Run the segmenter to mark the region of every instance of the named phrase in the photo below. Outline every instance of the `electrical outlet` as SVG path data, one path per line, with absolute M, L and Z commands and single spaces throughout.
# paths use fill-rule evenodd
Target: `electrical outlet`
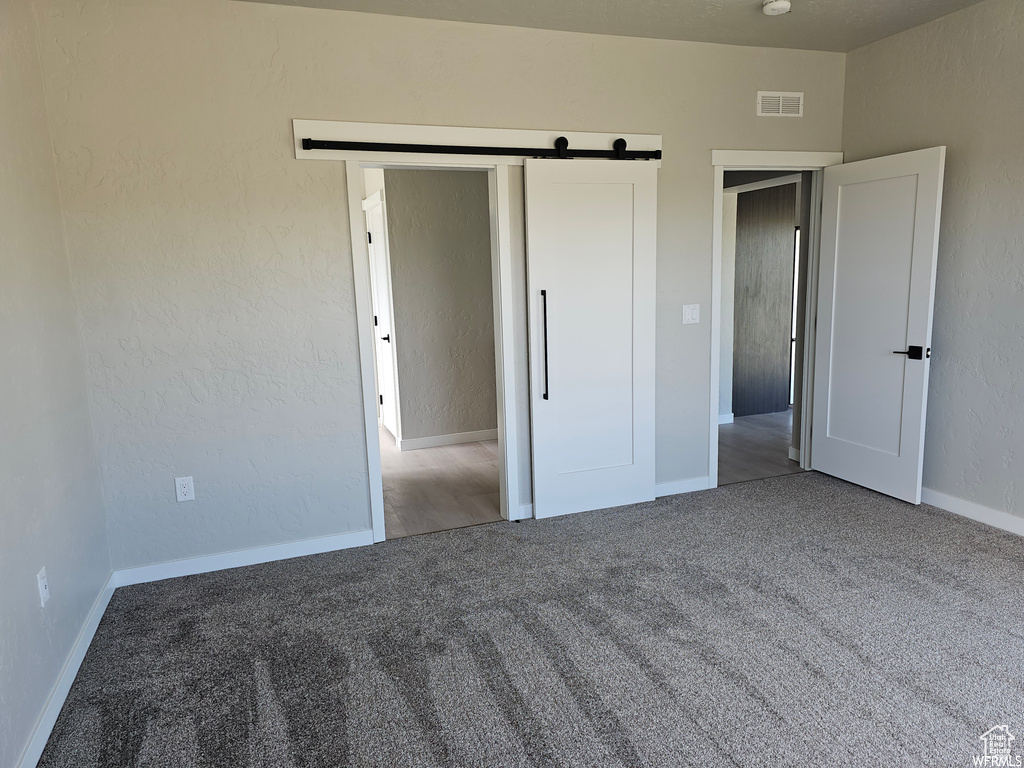
M 189 476 L 175 479 L 176 498 L 178 502 L 193 501 L 195 497 L 193 481 L 193 477 Z
M 49 591 L 47 577 L 45 569 L 44 567 L 37 575 L 37 582 L 41 606 L 44 607 L 49 598 Z

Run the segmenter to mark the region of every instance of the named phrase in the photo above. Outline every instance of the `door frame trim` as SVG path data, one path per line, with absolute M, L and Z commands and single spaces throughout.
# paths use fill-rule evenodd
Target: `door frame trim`
M 752 191 L 756 191 L 794 184 L 800 183 L 802 178 L 800 173 L 794 173 L 785 176 L 777 177 L 761 181 L 728 187 L 724 191 L 731 194 L 738 194 Z
M 373 373 L 373 335 L 368 250 L 362 206 L 364 168 L 467 170 L 486 171 L 488 175 L 491 240 L 491 263 L 495 340 L 497 427 L 499 447 L 499 497 L 502 518 L 508 520 L 520 519 L 517 414 L 514 386 L 515 366 L 514 358 L 512 264 L 507 164 L 466 162 L 440 163 L 427 159 L 420 162 L 406 159 L 401 162 L 382 162 L 379 158 L 345 159 L 349 205 L 361 385 L 363 400 L 371 517 L 374 542 L 385 540 L 383 485 L 376 409 L 377 391 Z
M 517 407 L 515 397 L 514 308 L 509 165 L 524 166 L 525 156 L 469 156 L 446 154 L 427 155 L 358 151 L 302 150 L 301 141 L 306 135 L 329 140 L 423 144 L 521 147 L 554 143 L 559 136 L 565 136 L 577 148 L 606 149 L 618 138 L 625 138 L 632 150 L 661 150 L 661 134 L 634 134 L 349 122 L 345 121 L 292 119 L 295 158 L 301 161 L 344 162 L 357 321 L 357 334 L 367 458 L 368 483 L 367 488 L 374 543 L 386 539 L 372 344 L 372 306 L 370 292 L 368 253 L 361 203 L 364 193 L 362 168 L 389 168 L 463 170 L 486 170 L 489 177 L 496 378 L 499 448 L 500 513 L 505 520 L 518 520 L 534 516 L 533 503 L 521 503 L 518 455 L 519 439 L 529 439 L 529 435 L 520 436 L 517 429 Z M 642 161 L 661 167 L 661 160 Z
M 809 237 L 808 280 L 805 319 L 804 362 L 802 387 L 803 397 L 801 435 L 801 468 L 810 468 L 810 440 L 813 379 L 814 325 L 817 306 L 817 273 L 820 245 L 821 194 L 822 190 L 821 171 L 826 167 L 843 164 L 843 152 L 762 151 L 756 150 L 711 150 L 711 161 L 714 171 L 712 233 L 712 283 L 709 416 L 708 488 L 718 487 L 719 411 L 721 356 L 723 212 L 724 174 L 726 170 L 774 170 L 798 172 L 812 171 L 811 190 L 811 217 Z

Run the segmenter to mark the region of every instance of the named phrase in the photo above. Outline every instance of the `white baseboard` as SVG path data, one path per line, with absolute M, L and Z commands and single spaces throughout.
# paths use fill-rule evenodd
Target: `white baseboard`
M 1019 535 L 1024 536 L 1024 518 L 1002 511 L 990 508 L 927 488 L 922 488 L 922 502 L 942 509 Z
M 396 440 L 399 450 L 404 451 L 491 440 L 498 440 L 497 428 L 493 429 L 442 435 L 419 438 Z
M 198 557 L 115 571 L 112 577 L 115 586 L 126 586 L 182 576 L 192 575 L 328 552 L 373 544 L 373 530 L 365 530 L 243 550 Z
M 274 561 L 373 544 L 373 531 L 362 531 L 188 559 L 116 571 L 111 574 L 96 600 L 79 634 L 29 741 L 17 765 L 21 768 L 35 768 L 41 756 L 64 703 L 112 595 L 117 587 Z M 922 491 L 922 501 L 950 512 L 1020 535 L 1024 536 L 1024 518 L 951 496 L 925 487 Z M 708 489 L 709 477 L 700 477 L 656 484 L 657 498 Z M 533 517 L 532 504 L 519 505 L 515 520 Z
M 532 502 L 528 504 L 521 504 L 518 508 L 513 510 L 509 520 L 520 520 L 533 518 L 533 507 Z
M 727 414 L 719 414 L 718 420 L 719 425 L 725 424 L 729 424 L 734 422 L 734 413 L 729 413 Z
M 29 741 L 17 765 L 21 768 L 35 768 L 40 758 L 102 617 L 115 589 L 114 574 L 111 574 L 98 596 L 72 648 Z
M 656 498 L 658 498 L 709 489 L 711 487 L 709 477 L 705 476 L 656 484 Z
M 790 446 L 788 450 L 788 455 L 789 459 L 795 461 L 799 462 L 801 455 L 800 449 L 795 448 Z
M 49 737 L 106 608 L 116 588 L 181 576 L 191 575 L 368 545 L 373 544 L 373 530 L 367 530 L 293 542 L 121 570 L 112 573 L 96 601 L 80 633 L 18 764 L 18 768 L 35 768 Z

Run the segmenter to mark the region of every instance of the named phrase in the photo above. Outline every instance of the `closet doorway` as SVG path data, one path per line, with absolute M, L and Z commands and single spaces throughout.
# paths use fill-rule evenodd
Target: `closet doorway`
M 374 335 L 374 358 L 386 537 L 397 538 L 501 520 L 497 415 L 493 286 L 488 172 L 481 170 L 403 169 L 362 169 Z

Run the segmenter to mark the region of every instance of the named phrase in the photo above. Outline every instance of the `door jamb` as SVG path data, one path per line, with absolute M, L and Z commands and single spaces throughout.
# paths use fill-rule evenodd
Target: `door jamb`
M 520 504 L 515 380 L 513 307 L 514 303 L 512 264 L 508 165 L 523 165 L 526 156 L 500 155 L 478 157 L 447 154 L 411 155 L 398 152 L 303 150 L 302 139 L 307 136 L 344 141 L 507 147 L 554 145 L 555 139 L 565 136 L 573 147 L 599 149 L 608 147 L 618 138 L 624 138 L 630 147 L 640 150 L 661 150 L 662 135 L 600 133 L 351 122 L 292 119 L 295 159 L 346 163 L 346 187 L 357 320 L 357 335 L 366 442 L 370 520 L 375 543 L 385 539 L 384 509 L 376 410 L 368 395 L 377 393 L 373 375 L 372 321 L 367 248 L 361 202 L 364 192 L 362 169 L 376 167 L 487 170 L 490 176 L 492 253 L 492 279 L 500 283 L 494 299 L 496 350 L 500 495 L 502 518 L 513 520 L 531 517 L 533 504 Z M 647 161 L 661 168 L 661 160 Z
M 375 543 L 385 539 L 384 509 L 379 437 L 375 404 L 377 391 L 373 373 L 373 350 L 372 305 L 370 293 L 369 258 L 362 207 L 363 193 L 363 167 L 378 167 L 417 169 L 482 170 L 488 172 L 491 231 L 491 262 L 495 336 L 496 389 L 499 454 L 499 497 L 502 518 L 507 520 L 520 518 L 517 420 L 514 384 L 514 362 L 512 264 L 507 163 L 487 163 L 463 162 L 443 164 L 427 159 L 422 161 L 404 160 L 400 163 L 381 163 L 379 159 L 368 157 L 364 160 L 345 159 L 355 289 L 360 373 L 363 400 L 372 529 Z
M 725 192 L 732 194 L 738 194 L 748 192 L 801 183 L 802 177 L 800 173 L 794 173 L 789 175 L 773 178 L 762 181 L 739 185 L 729 187 Z
M 712 163 L 714 169 L 713 196 L 711 343 L 711 383 L 709 401 L 709 459 L 708 468 L 709 488 L 718 487 L 719 417 L 719 399 L 721 360 L 722 248 L 724 173 L 728 170 L 780 170 L 793 172 L 812 171 L 811 186 L 811 212 L 808 259 L 808 290 L 805 315 L 804 365 L 802 387 L 803 397 L 801 435 L 801 467 L 809 470 L 811 461 L 810 442 L 813 373 L 814 325 L 817 308 L 817 276 L 820 245 L 821 171 L 826 167 L 843 163 L 842 152 L 813 152 L 738 150 L 712 150 Z
M 371 290 L 369 252 L 364 234 L 366 225 L 362 204 L 364 193 L 364 182 L 362 170 L 358 162 L 346 162 L 347 204 L 349 212 L 349 226 L 352 244 L 353 284 L 355 296 L 357 327 L 357 342 L 364 416 L 364 430 L 367 456 L 368 486 L 372 529 L 374 542 L 383 541 L 385 537 L 382 472 L 375 403 L 367 395 L 372 392 L 376 398 L 377 388 L 373 373 L 375 359 L 372 323 L 367 323 L 366 316 L 372 317 L 373 310 Z

